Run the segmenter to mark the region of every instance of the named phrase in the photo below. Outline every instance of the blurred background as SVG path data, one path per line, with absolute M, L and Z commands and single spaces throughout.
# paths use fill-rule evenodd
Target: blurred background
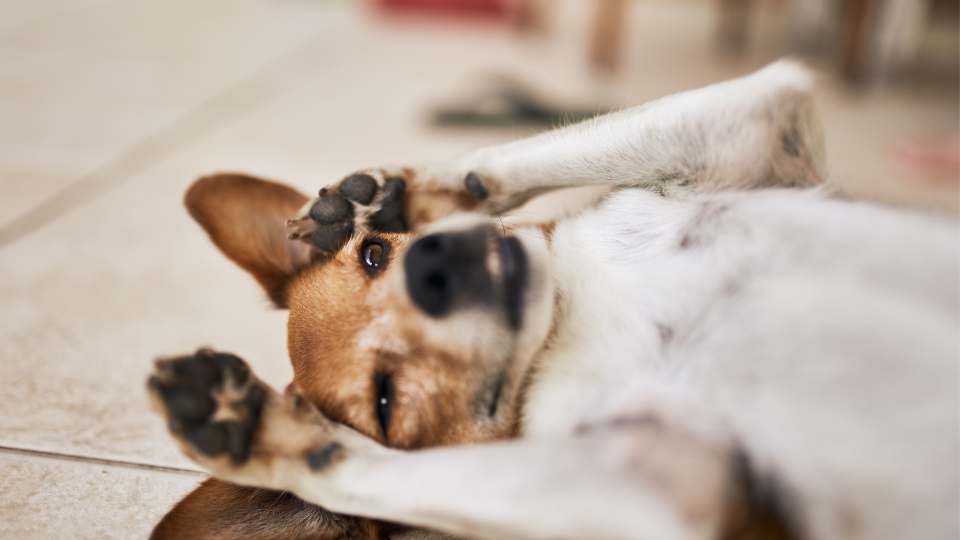
M 243 355 L 271 383 L 282 388 L 291 378 L 285 352 L 285 314 L 271 309 L 254 282 L 219 255 L 182 208 L 181 195 L 194 178 L 213 171 L 236 170 L 290 182 L 308 192 L 365 166 L 442 160 L 478 146 L 506 141 L 581 118 L 749 72 L 785 54 L 802 58 L 819 72 L 817 99 L 825 130 L 830 179 L 854 196 L 954 215 L 959 210 L 958 0 L 210 0 L 204 1 L 0 0 L 0 360 L 0 538 L 142 538 L 166 510 L 203 478 L 177 451 L 147 408 L 143 384 L 152 358 L 209 344 Z

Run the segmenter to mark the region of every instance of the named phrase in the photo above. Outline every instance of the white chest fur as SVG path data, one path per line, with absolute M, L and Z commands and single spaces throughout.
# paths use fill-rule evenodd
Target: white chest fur
M 774 462 L 779 474 L 812 500 L 848 495 L 877 530 L 863 537 L 889 536 L 932 501 L 956 509 L 958 496 L 952 489 L 960 443 L 957 436 L 960 324 L 960 238 L 955 221 L 830 199 L 820 192 L 774 191 L 704 195 L 676 201 L 633 189 L 615 194 L 596 208 L 557 226 L 553 242 L 553 275 L 562 299 L 562 321 L 550 346 L 537 358 L 539 368 L 525 407 L 525 436 L 536 437 L 569 433 L 579 425 L 658 410 L 706 415 L 734 433 L 761 467 Z M 929 481 L 929 470 L 947 471 L 942 482 Z M 869 453 L 871 471 L 864 470 L 862 456 Z M 812 518 L 813 529 L 831 527 Z

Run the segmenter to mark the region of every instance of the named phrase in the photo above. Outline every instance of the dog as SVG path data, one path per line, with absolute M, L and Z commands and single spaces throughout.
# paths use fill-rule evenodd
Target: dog
M 824 146 L 811 96 L 812 74 L 788 59 L 741 77 L 505 145 L 489 147 L 440 165 L 360 170 L 311 199 L 284 185 L 233 173 L 201 178 L 186 193 L 186 206 L 221 251 L 255 278 L 277 306 L 289 309 L 288 342 L 295 380 L 282 394 L 265 386 L 237 356 L 204 348 L 194 354 L 158 360 L 148 385 L 152 400 L 186 455 L 214 475 L 160 521 L 153 538 L 309 538 L 714 539 L 946 539 L 958 536 L 958 329 L 960 322 L 958 227 L 954 219 L 848 200 L 824 183 Z M 539 221 L 504 214 L 547 190 L 595 185 L 583 208 Z

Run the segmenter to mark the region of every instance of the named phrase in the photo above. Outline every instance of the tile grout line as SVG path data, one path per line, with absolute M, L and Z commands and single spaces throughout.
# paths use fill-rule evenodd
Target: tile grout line
M 201 477 L 207 474 L 200 471 L 178 467 L 157 465 L 121 460 L 94 457 L 33 449 L 21 448 L 0 445 L 0 454 L 15 454 L 41 458 L 95 464 L 116 467 L 178 474 Z
M 248 114 L 296 86 L 293 82 L 310 70 L 293 69 L 302 54 L 315 49 L 315 43 L 321 36 L 313 36 L 261 66 L 251 75 L 230 85 L 151 134 L 130 145 L 116 156 L 45 199 L 22 214 L 0 227 L 0 248 L 5 247 L 34 232 L 129 180 L 149 167 L 212 134 L 243 115 Z

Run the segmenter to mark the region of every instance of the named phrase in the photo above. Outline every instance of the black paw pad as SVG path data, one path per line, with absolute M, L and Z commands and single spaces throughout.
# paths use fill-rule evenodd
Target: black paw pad
M 205 393 L 194 388 L 186 387 L 175 387 L 167 389 L 160 389 L 161 394 L 168 409 L 173 417 L 177 418 L 179 425 L 196 423 L 204 420 L 214 412 L 214 403 L 210 396 Z
M 258 425 L 267 394 L 264 388 L 256 383 L 248 385 L 251 376 L 250 369 L 244 361 L 234 355 L 203 349 L 193 355 L 158 364 L 159 373 L 149 379 L 149 387 L 160 396 L 168 412 L 170 430 L 180 435 L 200 453 L 210 456 L 228 454 L 234 463 L 242 463 L 249 458 L 251 441 Z M 227 388 L 242 392 L 242 396 L 235 396 L 227 403 L 220 403 L 219 406 L 228 408 L 234 418 L 226 421 L 213 421 L 218 405 L 213 398 Z
M 404 179 L 397 177 L 385 179 L 380 210 L 370 216 L 367 224 L 374 230 L 388 232 L 403 232 L 408 230 L 405 217 L 405 197 L 406 183 Z
M 345 450 L 341 444 L 337 442 L 333 442 L 309 453 L 307 457 L 309 468 L 313 471 L 320 471 L 339 461 L 345 455 Z
M 465 190 L 479 200 L 484 200 L 489 196 L 489 192 L 482 182 L 477 174 L 473 172 L 469 172 L 464 179 Z
M 309 212 L 310 217 L 315 221 L 322 224 L 330 224 L 350 220 L 353 216 L 353 209 L 351 205 L 344 196 L 338 193 L 331 193 L 326 189 L 321 190 L 319 199 L 314 203 Z
M 185 433 L 185 437 L 193 446 L 198 451 L 205 455 L 214 456 L 221 454 L 226 450 L 226 422 L 215 422 L 217 423 L 202 424 L 191 429 Z
M 309 242 L 325 256 L 334 255 L 340 248 L 350 237 L 353 233 L 354 226 L 352 221 L 347 221 L 322 226 L 313 231 L 308 237 Z
M 365 205 L 371 204 L 378 188 L 376 181 L 372 176 L 365 174 L 354 174 L 342 181 L 338 189 L 339 193 L 351 201 Z

